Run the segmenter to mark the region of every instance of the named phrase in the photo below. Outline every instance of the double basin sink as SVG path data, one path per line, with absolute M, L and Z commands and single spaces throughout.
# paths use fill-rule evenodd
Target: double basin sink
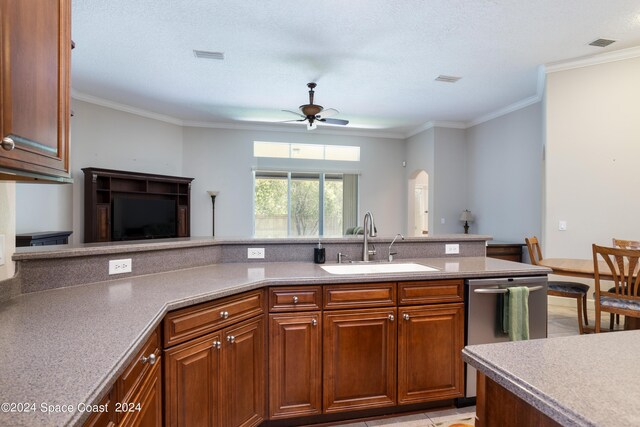
M 389 273 L 429 272 L 438 271 L 438 269 L 431 267 L 415 263 L 377 263 L 365 263 L 339 264 L 322 266 L 321 268 L 331 274 L 366 274 Z

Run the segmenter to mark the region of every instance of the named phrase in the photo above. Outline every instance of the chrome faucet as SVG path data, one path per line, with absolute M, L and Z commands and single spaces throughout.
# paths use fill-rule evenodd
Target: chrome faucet
M 376 237 L 377 234 L 373 216 L 371 212 L 367 211 L 364 217 L 363 230 L 364 241 L 363 242 L 363 261 L 367 262 L 370 261 L 369 257 L 376 254 L 375 248 L 370 251 L 369 247 L 368 237 Z
M 391 252 L 391 249 L 393 245 L 398 237 L 401 237 L 401 240 L 405 240 L 405 238 L 402 234 L 398 233 L 394 238 L 389 246 L 388 251 L 388 258 L 389 262 L 392 262 L 393 260 L 393 255 L 397 254 L 397 252 Z

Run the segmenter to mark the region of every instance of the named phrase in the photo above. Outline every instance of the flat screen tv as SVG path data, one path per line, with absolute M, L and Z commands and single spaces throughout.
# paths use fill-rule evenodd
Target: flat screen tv
M 112 224 L 112 240 L 131 240 L 176 237 L 177 233 L 176 220 L 176 200 L 149 199 L 126 197 L 115 197 L 113 201 Z

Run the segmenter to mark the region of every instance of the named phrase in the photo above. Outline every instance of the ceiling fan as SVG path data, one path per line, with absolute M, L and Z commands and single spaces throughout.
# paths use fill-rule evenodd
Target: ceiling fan
M 296 112 L 289 110 L 281 110 L 283 111 L 291 113 L 301 117 L 301 119 L 285 121 L 289 123 L 293 121 L 300 122 L 308 121 L 307 129 L 312 130 L 317 128 L 317 122 L 339 125 L 346 125 L 350 122 L 347 120 L 329 118 L 339 113 L 338 110 L 332 108 L 324 109 L 322 106 L 314 104 L 314 89 L 317 85 L 313 82 L 306 84 L 309 88 L 309 104 L 304 104 L 299 107 L 300 112 Z

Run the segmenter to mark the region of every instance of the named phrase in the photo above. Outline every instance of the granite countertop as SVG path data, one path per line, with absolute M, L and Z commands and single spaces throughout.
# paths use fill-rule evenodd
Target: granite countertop
M 159 324 L 167 311 L 266 286 L 299 285 L 449 278 L 518 276 L 550 273 L 549 269 L 484 257 L 461 257 L 406 260 L 401 262 L 416 262 L 437 268 L 439 272 L 372 275 L 331 275 L 313 263 L 237 263 L 221 264 L 57 289 L 22 295 L 0 305 L 0 402 L 34 403 L 37 407 L 36 413 L 20 414 L 0 413 L 0 425 L 79 425 L 88 415 L 79 412 L 43 413 L 39 405 L 77 405 L 81 403 L 93 403 L 108 391 L 117 377 L 131 361 L 147 337 Z
M 581 426 L 640 426 L 640 382 L 638 378 L 638 371 L 640 352 L 640 330 L 597 334 L 483 345 L 468 346 L 463 351 L 464 360 L 499 384 L 562 425 Z

